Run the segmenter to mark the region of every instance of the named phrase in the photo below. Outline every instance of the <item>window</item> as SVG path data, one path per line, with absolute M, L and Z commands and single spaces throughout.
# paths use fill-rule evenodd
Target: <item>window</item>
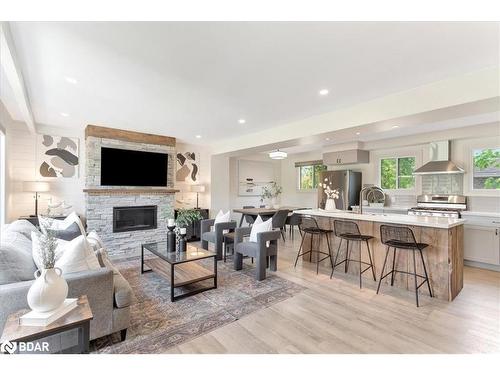
M 326 170 L 327 168 L 326 166 L 320 163 L 314 162 L 310 162 L 309 164 L 303 163 L 297 163 L 296 166 L 298 169 L 298 186 L 299 190 L 307 190 L 316 189 L 318 185 L 320 178 L 320 172 Z
M 500 190 L 500 148 L 484 148 L 482 149 L 474 149 L 472 153 L 473 163 L 473 190 Z
M 380 162 L 380 183 L 382 188 L 391 190 L 400 189 L 413 189 L 415 186 L 415 179 L 412 174 L 415 168 L 415 157 L 402 157 L 400 158 L 383 158 Z

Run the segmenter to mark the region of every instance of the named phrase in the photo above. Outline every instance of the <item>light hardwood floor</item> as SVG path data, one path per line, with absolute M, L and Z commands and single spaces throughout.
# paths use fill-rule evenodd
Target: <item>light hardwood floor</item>
M 345 274 L 336 270 L 333 280 L 329 278 L 331 267 L 325 263 L 318 276 L 314 265 L 300 261 L 296 268 L 292 267 L 301 238 L 297 234 L 294 241 L 280 242 L 278 275 L 306 287 L 304 291 L 293 297 L 264 309 L 188 342 L 170 349 L 167 353 L 483 353 L 500 352 L 500 273 L 466 267 L 464 274 L 464 289 L 453 302 L 445 302 L 427 297 L 422 287 L 420 308 L 415 307 L 414 292 L 401 291 L 389 286 L 382 287 L 381 294 L 375 295 L 376 283 L 369 279 L 367 273 L 363 280 L 363 289 L 359 289 L 357 276 Z

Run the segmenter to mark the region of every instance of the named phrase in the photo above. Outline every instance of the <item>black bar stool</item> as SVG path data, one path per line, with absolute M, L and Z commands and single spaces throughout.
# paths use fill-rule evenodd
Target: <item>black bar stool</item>
M 419 308 L 418 289 L 425 283 L 427 283 L 430 296 L 433 297 L 427 272 L 422 250 L 429 246 L 428 244 L 422 243 L 417 243 L 413 232 L 411 228 L 400 226 L 381 225 L 380 230 L 382 244 L 388 245 L 385 258 L 377 290 L 378 295 L 382 280 L 389 275 L 391 275 L 391 287 L 394 283 L 394 273 L 402 273 L 414 276 L 416 304 Z M 413 250 L 413 259 L 414 271 L 413 273 L 399 270 L 395 270 L 395 265 L 397 249 L 409 250 Z M 416 259 L 415 252 L 419 251 L 425 275 L 425 276 L 417 274 L 416 267 Z M 391 246 L 393 250 L 392 270 L 384 275 L 384 272 L 388 256 Z M 425 279 L 418 286 L 417 277 Z
M 330 278 L 332 278 L 336 266 L 337 266 L 345 262 L 345 272 L 347 272 L 349 263 L 351 261 L 359 263 L 360 272 L 359 275 L 359 284 L 362 289 L 362 274 L 368 270 L 371 269 L 374 282 L 376 280 L 371 253 L 368 241 L 375 237 L 368 235 L 362 235 L 356 222 L 341 220 L 334 220 L 335 235 L 340 238 L 339 246 L 335 257 L 334 266 Z M 350 251 L 349 247 L 350 241 L 355 241 L 360 243 L 359 259 L 355 260 L 350 258 Z M 361 241 L 366 243 L 369 259 L 369 263 L 361 261 Z M 347 243 L 345 259 L 337 263 L 337 261 L 340 251 L 343 239 L 347 241 Z M 363 264 L 369 266 L 362 270 Z
M 333 268 L 333 263 L 331 255 L 331 250 L 329 236 L 333 231 L 328 229 L 324 229 L 320 228 L 315 218 L 311 216 L 302 215 L 302 219 L 298 225 L 301 232 L 302 236 L 301 244 L 298 251 L 294 267 L 296 267 L 299 257 L 308 254 L 310 255 L 309 260 L 311 263 L 312 259 L 312 254 L 313 252 L 317 254 L 317 258 L 316 262 L 317 266 L 317 275 L 319 271 L 319 263 L 329 258 Z M 303 246 L 303 244 L 307 234 L 311 235 L 310 236 L 310 250 L 301 253 Z M 324 235 L 327 241 L 328 253 L 320 250 L 321 239 Z M 314 236 L 318 236 L 319 240 L 318 249 L 313 249 L 313 240 Z M 321 255 L 325 255 L 325 257 L 321 258 Z

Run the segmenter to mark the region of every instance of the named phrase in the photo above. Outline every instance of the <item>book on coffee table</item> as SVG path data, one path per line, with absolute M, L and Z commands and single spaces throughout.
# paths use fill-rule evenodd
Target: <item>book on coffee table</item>
M 42 312 L 31 311 L 25 314 L 19 318 L 19 324 L 25 326 L 47 326 L 58 319 L 65 315 L 77 307 L 78 298 L 67 298 L 60 307 L 54 310 L 47 312 L 40 313 Z

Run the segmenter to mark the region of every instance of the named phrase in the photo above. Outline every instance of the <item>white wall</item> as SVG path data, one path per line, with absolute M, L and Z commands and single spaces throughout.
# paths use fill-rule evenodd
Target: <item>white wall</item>
M 6 146 L 7 184 L 9 188 L 6 205 L 7 209 L 7 222 L 17 219 L 20 216 L 25 216 L 34 213 L 34 204 L 33 193 L 22 192 L 22 181 L 37 180 L 36 167 L 36 135 L 29 132 L 23 122 L 11 122 L 6 129 Z M 58 202 L 64 199 L 79 214 L 83 216 L 85 211 L 83 190 L 84 186 L 84 162 L 85 148 L 83 131 L 76 131 L 69 129 L 42 126 L 38 126 L 38 131 L 42 134 L 47 134 L 79 138 L 79 145 L 80 149 L 79 156 L 80 161 L 79 170 L 79 177 L 74 179 L 65 178 L 51 179 L 43 179 L 50 183 L 50 192 L 41 194 L 39 201 L 39 212 L 44 214 L 47 210 L 47 205 L 50 198 Z
M 201 184 L 205 185 L 206 193 L 199 193 L 199 208 L 210 208 L 211 204 L 211 174 L 210 170 L 211 166 L 211 155 L 209 149 L 206 147 L 184 143 L 176 143 L 176 153 L 195 152 L 198 158 L 197 162 L 199 169 L 199 180 L 194 184 Z M 190 192 L 188 187 L 192 184 L 188 182 L 181 182 L 175 181 L 175 187 L 181 191 L 175 195 L 175 208 L 191 208 L 196 206 L 196 193 Z M 179 165 L 176 160 L 176 172 Z

